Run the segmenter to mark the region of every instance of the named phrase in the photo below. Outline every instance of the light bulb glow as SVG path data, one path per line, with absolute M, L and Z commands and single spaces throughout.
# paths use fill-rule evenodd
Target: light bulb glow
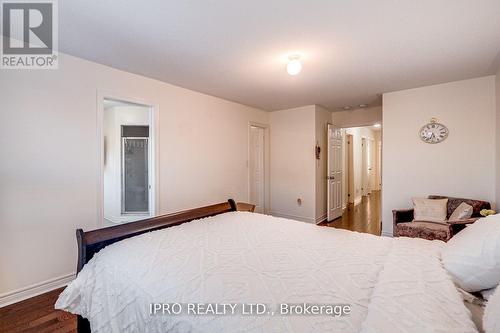
M 299 74 L 302 68 L 302 64 L 298 56 L 293 56 L 295 57 L 290 57 L 290 60 L 287 65 L 287 73 L 293 76 Z

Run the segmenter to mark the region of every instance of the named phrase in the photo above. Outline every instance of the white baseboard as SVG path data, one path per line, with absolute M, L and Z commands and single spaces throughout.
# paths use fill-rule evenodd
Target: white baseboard
M 0 308 L 5 306 L 19 302 L 42 294 L 65 286 L 75 278 L 75 273 L 71 273 L 55 278 L 51 279 L 6 293 L 0 295 Z
M 277 212 L 270 212 L 270 215 L 278 217 L 280 217 L 295 220 L 309 223 L 313 223 L 316 224 L 316 219 L 307 217 L 294 215 Z
M 318 224 L 326 220 L 327 219 L 327 215 L 326 213 L 316 218 L 315 223 Z
M 393 237 L 393 233 L 388 231 L 382 231 L 381 234 L 381 236 L 388 237 Z

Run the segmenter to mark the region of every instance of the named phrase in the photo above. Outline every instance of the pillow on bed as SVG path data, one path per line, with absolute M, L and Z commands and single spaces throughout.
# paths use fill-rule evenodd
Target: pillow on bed
M 414 211 L 414 221 L 437 222 L 442 222 L 446 221 L 447 213 L 447 205 L 448 199 L 438 199 L 416 198 L 412 198 Z
M 486 333 L 495 333 L 500 332 L 500 288 L 497 287 L 494 294 L 490 297 L 487 303 L 485 310 L 483 322 L 483 327 Z
M 492 288 L 480 291 L 480 293 L 483 298 L 483 299 L 488 300 L 490 299 L 492 295 L 496 292 L 497 287 L 493 288 Z
M 444 266 L 459 286 L 466 291 L 473 292 L 496 287 L 500 281 L 500 215 L 493 215 L 489 217 L 480 219 L 460 232 L 448 241 L 442 251 L 442 259 Z

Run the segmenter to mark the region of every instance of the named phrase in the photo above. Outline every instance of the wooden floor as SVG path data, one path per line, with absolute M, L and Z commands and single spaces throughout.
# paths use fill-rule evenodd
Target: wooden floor
M 342 217 L 339 218 L 330 222 L 321 223 L 321 225 L 329 226 L 354 231 L 379 235 L 381 234 L 381 191 L 373 191 L 368 195 L 363 197 L 361 203 L 355 206 L 351 204 L 348 205 Z
M 50 292 L 6 307 L 0 308 L 0 332 L 5 333 L 31 332 L 35 333 L 54 332 L 62 333 L 71 332 L 76 332 L 76 316 L 66 312 L 54 309 L 54 304 L 59 294 L 62 292 L 63 288 Z
M 48 332 L 56 332 L 60 333 L 69 332 L 76 332 L 76 316 L 59 310 L 54 310 L 54 304 L 62 289 L 58 289 L 51 292 L 14 304 L 0 309 L 0 332 L 4 333 L 33 332 L 39 333 Z M 380 192 L 376 191 L 363 198 L 361 203 L 357 206 L 349 205 L 341 218 L 339 218 L 331 222 L 323 223 L 321 225 L 380 235 L 381 229 L 381 205 Z

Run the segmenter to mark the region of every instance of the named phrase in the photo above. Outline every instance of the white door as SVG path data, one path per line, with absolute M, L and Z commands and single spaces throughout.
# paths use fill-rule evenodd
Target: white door
M 327 195 L 327 220 L 330 221 L 339 217 L 342 215 L 342 176 L 343 172 L 342 153 L 342 131 L 330 124 L 328 124 L 328 140 L 327 163 L 327 182 L 328 186 Z
M 367 152 L 367 140 L 364 138 L 362 138 L 361 155 L 362 160 L 361 163 L 361 192 L 362 196 L 364 196 L 368 193 L 367 189 L 368 185 L 368 178 L 367 171 L 368 173 Z
M 264 137 L 265 129 L 257 126 L 250 126 L 250 144 L 249 151 L 250 149 L 249 172 L 250 198 L 250 202 L 256 206 L 255 211 L 259 213 L 264 213 L 265 193 L 265 170 L 264 155 L 265 151 L 264 146 Z
M 366 194 L 368 194 L 372 191 L 374 182 L 373 181 L 373 141 L 369 138 L 366 142 L 367 146 L 366 150 L 367 156 L 367 172 L 366 170 L 367 176 L 367 186 L 365 190 Z

